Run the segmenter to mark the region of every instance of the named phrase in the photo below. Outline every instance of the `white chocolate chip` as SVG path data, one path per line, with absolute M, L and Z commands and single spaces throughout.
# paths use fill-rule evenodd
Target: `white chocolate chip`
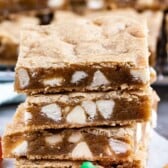
M 14 154 L 18 156 L 22 156 L 26 155 L 28 146 L 28 142 L 27 141 L 23 141 L 22 143 L 15 148 L 12 152 Z
M 142 124 L 141 123 L 137 123 L 136 126 L 136 143 L 138 144 L 142 139 Z
M 139 69 L 131 70 L 130 72 L 133 77 L 137 80 L 139 80 L 143 82 L 144 84 L 150 81 L 150 73 L 149 68 L 145 69 Z
M 82 102 L 82 106 L 85 110 L 87 114 L 88 114 L 91 119 L 95 119 L 94 118 L 96 115 L 96 104 L 92 101 L 91 101 L 87 100 L 89 101 L 84 101 Z
M 70 123 L 75 123 L 82 124 L 86 123 L 86 116 L 84 111 L 82 107 L 81 106 L 77 106 L 74 108 L 73 109 L 67 116 L 66 120 Z
M 93 80 L 91 84 L 92 87 L 96 87 L 104 85 L 106 85 L 110 84 L 110 83 L 102 72 L 98 70 L 98 72 L 97 70 L 94 74 Z
M 82 71 L 76 71 L 72 76 L 71 83 L 78 83 L 83 79 L 87 77 L 88 75 L 86 72 Z
M 54 135 L 46 137 L 45 138 L 46 143 L 48 143 L 50 145 L 55 145 L 60 142 L 62 142 L 62 136 L 60 135 Z
M 128 144 L 119 140 L 113 139 L 111 138 L 109 141 L 109 143 L 111 147 L 111 148 L 116 154 L 120 154 L 125 153 L 129 150 L 129 148 Z
M 112 115 L 115 103 L 113 100 L 99 100 L 97 101 L 96 102 L 97 106 L 99 111 L 101 114 L 105 119 L 109 119 L 111 116 Z
M 51 86 L 52 87 L 57 86 L 61 86 L 64 80 L 63 78 L 59 77 L 55 78 L 57 77 L 54 78 L 46 79 L 43 80 L 43 84 L 46 86 Z
M 60 7 L 64 4 L 64 0 L 48 0 L 48 6 L 51 7 Z
M 24 120 L 25 124 L 29 124 L 28 123 L 32 118 L 32 114 L 29 112 L 25 111 L 24 114 Z
M 30 78 L 28 73 L 26 69 L 22 68 L 21 67 L 18 71 L 18 75 L 19 81 L 20 86 L 22 89 L 28 86 L 29 84 Z
M 80 142 L 80 144 L 79 142 L 73 150 L 72 153 L 72 157 L 75 158 L 84 158 L 82 157 L 87 158 L 89 158 L 87 157 L 92 158 L 93 157 L 91 152 L 86 142 Z
M 51 104 L 49 105 L 43 106 L 41 110 L 41 112 L 47 116 L 49 118 L 55 121 L 57 121 L 61 120 L 61 109 L 59 105 L 55 104 Z
M 104 0 L 87 0 L 87 7 L 90 9 L 96 9 L 94 10 L 99 9 L 100 9 L 104 7 Z
M 82 138 L 82 136 L 80 132 L 75 132 L 77 133 L 73 133 L 68 139 L 68 141 L 72 143 L 76 143 L 80 141 Z

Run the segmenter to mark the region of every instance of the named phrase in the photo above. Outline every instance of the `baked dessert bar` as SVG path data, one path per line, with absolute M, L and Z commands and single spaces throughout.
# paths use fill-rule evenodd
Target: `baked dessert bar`
M 69 19 L 67 22 L 59 21 L 54 25 L 46 26 L 28 26 L 24 28 L 21 34 L 21 41 L 19 58 L 16 66 L 15 91 L 22 92 L 29 94 L 46 93 L 53 93 L 63 91 L 97 91 L 118 90 L 119 88 L 123 90 L 130 90 L 143 89 L 147 86 L 149 86 L 150 78 L 148 62 L 149 52 L 148 53 L 147 32 L 147 25 L 143 19 L 141 23 L 135 19 L 129 17 L 119 16 L 115 16 L 112 18 L 108 16 L 93 20 L 91 20 L 84 18 Z
M 151 12 L 153 11 L 146 11 L 141 14 L 147 18 L 147 22 L 149 30 L 149 34 L 148 39 L 150 54 L 149 61 L 151 62 L 149 62 L 151 66 L 154 66 L 156 64 L 157 56 L 157 50 L 158 42 L 160 37 L 162 25 L 163 19 L 163 12 L 159 11 Z
M 2 14 L 6 15 L 8 13 L 15 12 L 28 11 L 44 9 L 49 8 L 59 8 L 64 6 L 66 2 L 66 0 L 0 0 L 0 12 L 1 16 Z
M 107 8 L 106 3 L 106 1 L 104 0 L 86 0 L 86 5 L 87 9 L 92 10 L 101 10 Z
M 168 1 L 166 0 L 131 0 L 127 1 L 123 0 L 106 0 L 106 3 L 107 1 L 109 7 L 113 9 L 116 8 L 126 8 L 130 7 L 135 8 L 139 10 L 150 9 L 155 9 L 155 10 L 157 9 L 164 10 L 168 9 Z
M 32 16 L 19 15 L 19 14 L 17 15 L 10 15 L 7 20 L 4 20 L 0 22 L 0 64 L 13 64 L 13 66 L 16 62 L 18 55 L 19 38 L 20 32 L 21 27 L 25 24 L 29 24 L 34 25 L 39 24 L 39 20 L 36 18 Z
M 14 119 L 18 125 L 18 118 L 20 123 L 22 123 L 26 129 L 37 130 L 35 129 L 54 128 L 73 128 L 91 126 L 109 125 L 113 126 L 118 125 L 124 125 L 132 123 L 136 121 L 140 122 L 147 121 L 151 119 L 151 115 L 152 103 L 151 96 L 154 94 L 150 92 L 152 91 L 140 92 L 124 93 L 113 91 L 115 92 L 95 93 L 72 93 L 68 94 L 48 95 L 43 95 L 29 96 L 24 104 L 20 105 L 16 113 Z
M 24 133 L 12 134 L 11 129 L 7 129 L 2 141 L 3 149 L 3 156 L 7 158 L 16 157 L 16 158 L 25 157 L 31 160 L 36 159 L 47 159 L 70 160 L 79 160 L 102 161 L 118 162 L 127 161 L 133 161 L 135 151 L 141 148 L 145 148 L 146 144 L 148 140 L 147 138 L 150 130 L 148 130 L 149 125 L 145 125 L 141 124 L 137 125 L 133 125 L 120 127 L 107 127 L 103 128 L 97 127 L 92 127 L 76 129 L 58 129 L 60 130 L 51 129 L 39 131 L 29 131 Z M 15 129 L 13 126 L 13 130 Z
M 21 104 L 17 110 L 14 116 L 12 125 L 8 125 L 8 131 L 13 132 L 13 134 L 22 133 L 28 131 L 33 131 L 47 129 L 73 128 L 77 128 L 89 126 L 115 126 L 132 124 L 136 121 L 145 121 L 145 118 L 141 119 L 139 117 L 141 113 L 145 115 L 145 110 L 150 110 L 148 116 L 153 126 L 155 126 L 157 117 L 156 112 L 159 99 L 156 93 L 153 91 L 151 95 L 150 101 L 148 105 L 144 109 L 142 108 L 145 104 L 143 99 L 145 99 L 149 96 L 142 94 L 139 98 L 134 95 L 130 96 L 126 104 L 124 99 L 127 94 L 119 95 L 118 96 L 110 92 L 105 94 L 101 93 L 90 93 L 90 97 L 83 93 L 77 93 L 62 95 L 48 95 L 44 96 L 40 95 L 36 96 L 29 96 L 24 104 Z M 131 106 L 137 106 L 137 109 L 133 109 L 136 111 L 129 111 L 128 112 L 129 108 L 126 107 L 130 105 L 131 110 Z M 116 111 L 115 111 L 117 107 L 119 114 L 123 113 L 121 117 L 117 119 L 114 117 L 118 117 Z M 135 113 L 140 113 L 136 119 L 131 117 L 131 115 L 136 116 Z M 110 110 L 107 110 L 107 108 L 112 108 L 113 112 L 109 113 Z M 104 101 L 100 100 L 100 98 L 104 98 Z M 119 105 L 118 102 L 124 102 Z M 125 107 L 125 112 L 122 108 Z M 113 104 L 111 98 L 113 98 Z M 118 108 L 121 105 L 122 107 Z

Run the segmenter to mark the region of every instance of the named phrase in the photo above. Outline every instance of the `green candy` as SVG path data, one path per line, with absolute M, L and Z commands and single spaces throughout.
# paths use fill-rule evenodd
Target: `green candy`
M 87 161 L 85 163 L 84 161 L 80 167 L 81 168 L 96 168 L 91 162 Z

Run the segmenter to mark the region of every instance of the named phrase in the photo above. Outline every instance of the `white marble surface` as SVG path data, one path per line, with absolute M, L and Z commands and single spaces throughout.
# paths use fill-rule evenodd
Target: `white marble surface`
M 167 163 L 168 165 L 168 140 L 167 140 L 154 131 L 152 131 L 151 142 L 150 141 L 149 153 L 148 168 L 163 168 Z

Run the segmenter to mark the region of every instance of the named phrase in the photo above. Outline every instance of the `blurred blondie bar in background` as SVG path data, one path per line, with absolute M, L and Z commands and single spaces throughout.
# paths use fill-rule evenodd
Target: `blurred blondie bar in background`
M 9 1 L 0 0 L 0 15 L 1 13 L 0 22 L 0 65 L 11 65 L 15 66 L 17 60 L 19 43 L 19 38 L 20 30 L 23 24 L 50 24 L 53 20 L 54 16 L 58 10 L 66 10 L 76 12 L 76 13 L 85 15 L 91 12 L 97 13 L 100 15 L 104 14 L 104 12 L 114 13 L 118 12 L 118 15 L 123 14 L 131 15 L 129 17 L 136 17 L 136 15 L 141 15 L 147 18 L 149 32 L 149 36 L 150 62 L 151 65 L 154 66 L 159 58 L 160 57 L 167 57 L 160 54 L 159 56 L 158 47 L 159 45 L 159 50 L 166 50 L 165 43 L 167 42 L 163 39 L 162 41 L 163 21 L 166 16 L 165 12 L 168 8 L 168 1 L 166 0 L 158 1 L 160 0 L 131 0 L 127 1 L 123 0 L 29 0 L 7 0 Z M 157 44 L 161 42 L 161 45 Z M 160 53 L 166 53 L 165 51 Z

